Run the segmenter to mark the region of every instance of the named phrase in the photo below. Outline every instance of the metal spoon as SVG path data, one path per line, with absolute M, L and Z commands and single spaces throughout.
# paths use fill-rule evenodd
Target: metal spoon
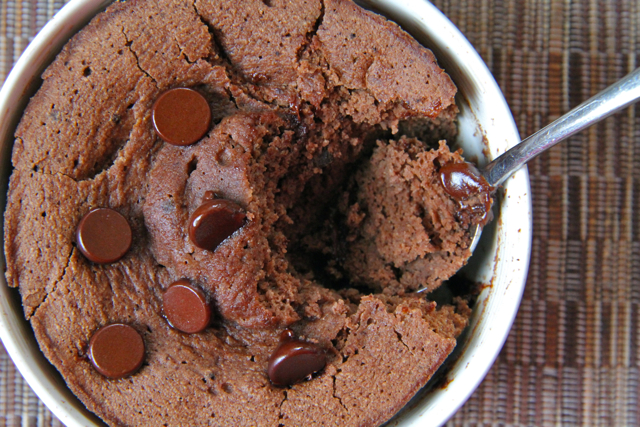
M 614 113 L 640 100 L 640 67 L 620 80 L 570 111 L 545 127 L 522 141 L 479 170 L 481 174 L 492 188 L 501 184 L 516 171 L 525 164 L 540 154 L 563 140 L 588 127 L 600 121 Z M 481 235 L 482 227 L 476 225 L 470 233 L 473 237 L 470 247 L 471 253 L 475 250 Z

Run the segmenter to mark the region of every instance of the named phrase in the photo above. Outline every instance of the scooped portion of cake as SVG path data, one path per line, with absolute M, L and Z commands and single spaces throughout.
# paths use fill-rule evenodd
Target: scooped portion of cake
M 459 153 L 450 152 L 444 141 L 440 141 L 438 149 L 431 149 L 419 140 L 402 136 L 399 140 L 378 141 L 372 155 L 360 165 L 356 173 L 349 178 L 327 218 L 318 231 L 303 238 L 307 251 L 329 259 L 324 269 L 338 280 L 346 278 L 352 283 L 388 295 L 401 295 L 421 289 L 434 290 L 463 266 L 469 256 L 469 224 L 460 220 L 458 205 L 443 188 L 439 171 L 441 166 L 464 162 Z M 480 222 L 475 217 L 473 223 Z
M 24 308 L 42 350 L 81 401 L 110 425 L 225 425 L 299 426 L 304 425 L 376 426 L 391 418 L 433 375 L 453 349 L 470 315 L 469 305 L 462 297 L 441 305 L 413 292 L 422 287 L 435 290 L 469 258 L 469 229 L 477 219 L 457 216 L 458 204 L 438 182 L 441 167 L 463 161 L 459 152 L 451 152 L 443 139 L 455 138 L 455 86 L 428 51 L 393 23 L 346 0 L 195 0 L 132 0 L 112 4 L 73 37 L 43 75 L 42 87 L 30 102 L 17 129 L 5 222 L 6 281 L 20 290 Z

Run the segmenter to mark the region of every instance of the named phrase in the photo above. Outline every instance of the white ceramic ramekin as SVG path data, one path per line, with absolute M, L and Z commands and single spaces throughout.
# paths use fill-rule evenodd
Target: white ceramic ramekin
M 445 423 L 467 399 L 490 369 L 508 334 L 518 308 L 526 279 L 531 243 L 531 200 L 527 170 L 521 170 L 505 183 L 496 219 L 485 231 L 480 244 L 465 271 L 468 278 L 485 284 L 476 304 L 468 332 L 456 351 L 457 358 L 447 367 L 445 385 L 422 391 L 388 424 L 403 427 L 437 425 Z M 466 156 L 484 162 L 486 153 L 493 158 L 517 143 L 519 139 L 512 115 L 498 86 L 476 51 L 451 22 L 426 0 L 364 0 L 360 3 L 393 19 L 435 53 L 440 63 L 452 77 L 459 89 L 458 102 L 461 111 L 459 144 L 465 151 Z M 67 40 L 111 1 L 107 0 L 71 0 L 44 28 L 33 40 L 9 75 L 0 92 L 0 165 L 0 202 L 5 203 L 14 129 L 29 98 L 37 88 L 40 74 Z M 29 325 L 24 318 L 17 291 L 8 288 L 2 275 L 0 279 L 0 336 L 7 351 L 26 380 L 40 398 L 64 424 L 70 427 L 104 425 L 96 417 L 89 413 L 67 388 L 58 373 L 45 359 L 39 349 Z

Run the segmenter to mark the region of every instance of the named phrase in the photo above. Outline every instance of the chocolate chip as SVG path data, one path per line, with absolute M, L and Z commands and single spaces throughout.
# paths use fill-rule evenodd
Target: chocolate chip
M 115 379 L 124 377 L 134 374 L 141 366 L 145 357 L 145 347 L 143 339 L 137 331 L 129 325 L 124 324 L 115 323 L 103 327 L 97 330 L 90 339 L 88 352 L 90 360 L 96 370 L 101 374 L 108 378 Z
M 292 338 L 292 333 L 286 333 L 282 335 L 282 342 L 272 354 L 269 360 L 267 372 L 270 379 L 274 385 L 283 386 L 293 385 L 303 380 L 312 374 L 324 368 L 326 364 L 326 354 L 324 350 L 316 344 Z
M 203 292 L 191 286 L 189 281 L 185 279 L 181 279 L 171 284 L 163 296 L 163 308 L 165 316 L 172 327 L 186 333 L 190 334 L 200 332 L 206 328 L 209 324 L 211 316 L 210 307 Z
M 223 199 L 215 199 L 213 200 L 207 200 L 190 216 L 188 230 L 189 236 L 194 245 L 202 249 L 213 251 L 227 238 L 243 226 L 246 216 L 242 209 L 235 203 L 231 201 Z
M 441 181 L 446 192 L 458 201 L 467 199 L 475 195 L 485 192 L 491 192 L 493 189 L 487 182 L 475 166 L 466 162 L 461 163 L 448 163 L 440 168 L 440 173 Z
M 187 88 L 176 88 L 164 92 L 155 102 L 152 109 L 152 119 L 156 131 L 162 139 L 171 144 L 182 146 L 193 144 L 202 138 L 208 132 L 211 121 L 211 111 L 207 100 L 197 91 Z
M 96 263 L 111 263 L 117 261 L 123 257 L 130 248 L 132 241 L 132 233 L 128 222 L 120 213 L 108 208 L 98 208 L 93 209 L 82 218 L 76 230 L 76 241 L 79 249 L 87 259 Z
M 460 204 L 460 211 L 456 212 L 456 217 L 464 222 L 471 222 L 473 217 L 477 223 L 484 224 L 490 219 L 492 200 L 491 193 L 495 190 L 485 179 L 474 165 L 467 162 L 461 163 L 450 163 L 445 165 L 440 168 L 440 174 L 441 182 L 446 192 Z M 475 201 L 472 203 L 467 203 L 468 200 Z

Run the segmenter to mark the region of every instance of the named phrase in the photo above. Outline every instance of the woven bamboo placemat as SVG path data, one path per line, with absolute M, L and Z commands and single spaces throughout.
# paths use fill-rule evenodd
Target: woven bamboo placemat
M 479 388 L 451 420 L 450 425 L 640 425 L 640 347 L 640 106 L 630 108 L 549 151 L 530 164 L 533 204 L 534 232 L 531 265 L 524 297 L 514 326 L 499 358 Z M 637 67 L 640 61 L 640 1 L 633 0 L 435 0 L 436 4 L 463 32 L 484 58 L 508 100 L 522 137 L 528 135 Z M 65 2 L 48 0 L 0 0 L 0 83 L 29 41 Z M 0 347 L 0 426 L 61 426 L 60 422 L 44 407 L 23 380 L 4 351 Z

